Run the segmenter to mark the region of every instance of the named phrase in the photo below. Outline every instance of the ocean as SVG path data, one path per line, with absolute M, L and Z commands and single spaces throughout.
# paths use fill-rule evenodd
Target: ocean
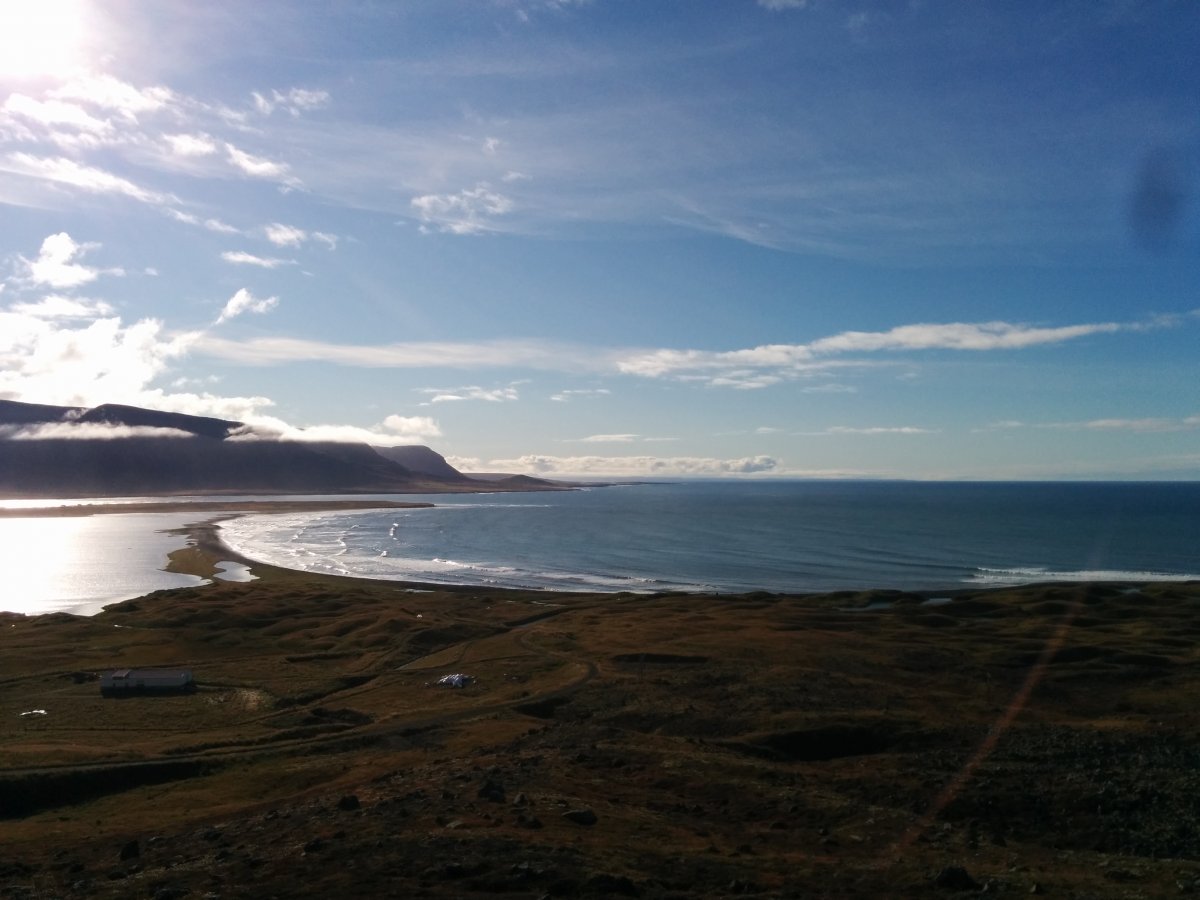
M 614 486 L 566 492 L 462 495 L 387 495 L 384 499 L 430 501 L 436 508 L 244 516 L 222 524 L 223 539 L 244 556 L 285 567 L 319 572 L 456 585 L 487 585 L 539 590 L 793 592 L 894 588 L 930 592 L 1052 581 L 1200 580 L 1200 483 L 993 483 L 698 481 Z M 0 562 L 7 578 L 0 609 L 24 613 L 63 611 L 90 616 L 108 604 L 160 589 L 203 583 L 200 578 L 163 572 L 167 553 L 184 545 L 185 538 L 165 532 L 205 516 L 185 513 L 0 519 Z
M 287 567 L 319 572 L 449 584 L 559 590 L 740 592 L 758 589 L 795 592 L 888 588 L 934 591 L 1052 581 L 1200 580 L 1200 483 L 1002 483 L 699 481 L 603 487 L 571 492 L 403 497 L 437 503 L 433 509 L 243 517 L 222 526 L 226 542 L 248 557 Z

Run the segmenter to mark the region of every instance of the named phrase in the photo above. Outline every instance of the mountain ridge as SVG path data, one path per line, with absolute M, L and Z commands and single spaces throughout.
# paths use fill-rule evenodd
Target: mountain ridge
M 0 495 L 13 497 L 104 496 L 246 493 L 390 493 L 565 489 L 566 485 L 535 479 L 508 484 L 478 481 L 452 467 L 436 450 L 419 445 L 376 447 L 364 443 L 300 440 L 261 433 L 238 421 L 115 404 L 92 407 L 57 406 L 0 399 Z

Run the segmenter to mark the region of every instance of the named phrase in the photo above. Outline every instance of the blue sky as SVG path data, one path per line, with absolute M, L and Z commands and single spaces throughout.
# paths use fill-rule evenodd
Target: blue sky
M 44 0 L 0 6 L 0 398 L 59 404 L 118 402 L 245 420 L 290 436 L 429 444 L 466 469 L 552 475 L 984 478 L 1200 478 L 1200 18 L 1191 2 L 988 3 L 803 0 L 460 0 L 325 3 Z

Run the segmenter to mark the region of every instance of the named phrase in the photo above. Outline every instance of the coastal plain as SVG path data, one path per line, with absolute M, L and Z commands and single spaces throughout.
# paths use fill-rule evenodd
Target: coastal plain
M 783 897 L 923 896 L 977 892 L 1082 897 L 1167 897 L 1200 891 L 1200 656 L 1199 583 L 1037 585 L 937 597 L 886 591 L 813 595 L 582 594 L 443 588 L 292 572 L 233 557 L 211 525 L 198 525 L 171 565 L 206 578 L 229 559 L 249 565 L 257 580 L 160 591 L 93 615 L 0 616 L 0 897 L 512 896 Z M 126 666 L 188 666 L 199 684 L 191 694 L 103 698 L 97 673 Z M 437 684 L 453 672 L 471 676 L 465 688 Z

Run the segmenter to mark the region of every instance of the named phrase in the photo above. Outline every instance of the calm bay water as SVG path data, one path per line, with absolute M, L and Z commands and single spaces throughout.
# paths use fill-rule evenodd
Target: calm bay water
M 931 591 L 1048 581 L 1200 579 L 1200 483 L 1102 483 L 693 482 L 610 487 L 571 492 L 476 495 L 387 496 L 437 503 L 434 509 L 245 516 L 223 523 L 223 537 L 247 557 L 290 568 L 389 579 L 558 590 L 820 591 L 880 587 Z M 163 588 L 198 584 L 202 579 L 163 572 L 168 552 L 184 545 L 184 538 L 164 532 L 210 515 L 182 513 L 0 520 L 0 562 L 7 576 L 0 609 L 28 613 L 60 610 L 90 615 L 109 603 Z
M 439 505 L 434 509 L 337 514 L 244 517 L 223 526 L 227 541 L 247 556 L 291 568 L 389 579 L 547 589 L 746 591 L 818 591 L 878 587 L 935 590 L 1048 581 L 1200 579 L 1200 483 L 693 482 L 606 487 L 576 492 L 424 497 Z

